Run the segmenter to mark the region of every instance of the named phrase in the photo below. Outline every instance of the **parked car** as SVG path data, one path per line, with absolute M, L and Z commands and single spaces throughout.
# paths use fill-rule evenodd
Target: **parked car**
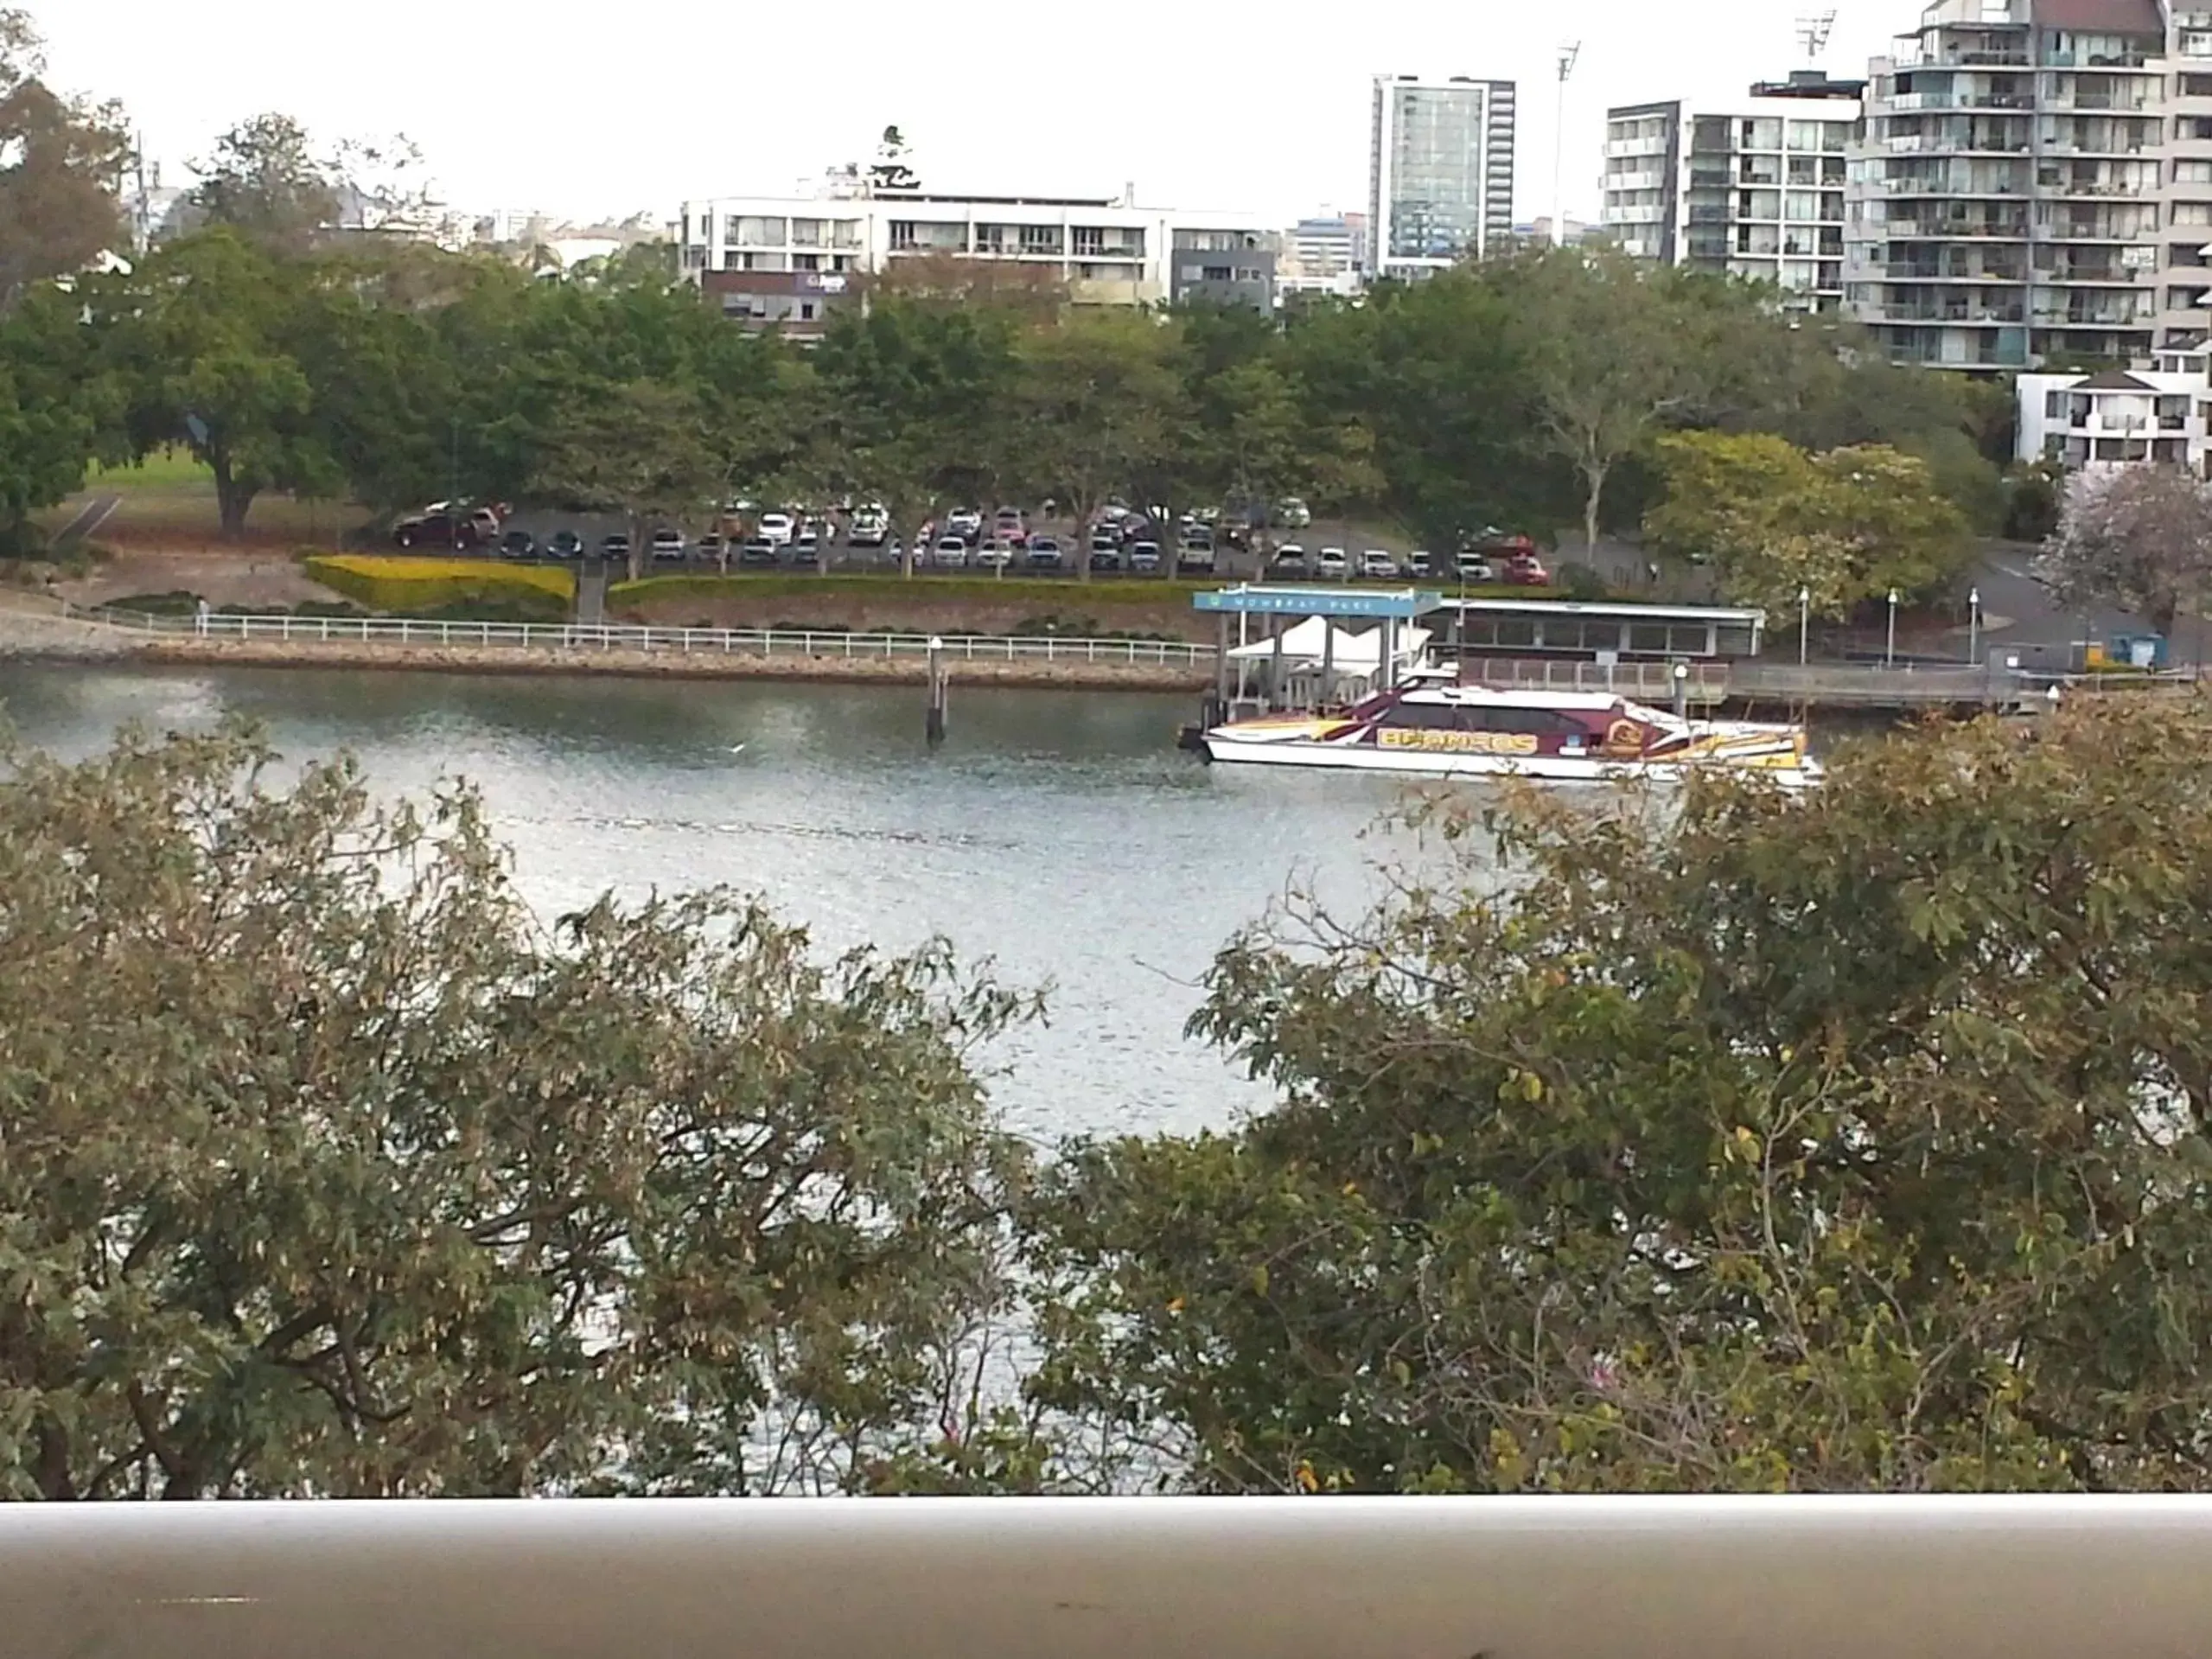
M 599 544 L 599 552 L 602 558 L 610 561 L 627 560 L 629 555 L 631 542 L 628 533 L 617 532 L 603 536 Z
M 756 536 L 742 543 L 738 549 L 738 561 L 741 565 L 757 567 L 775 567 L 780 563 L 777 546 L 762 537 Z
M 970 545 L 981 538 L 983 520 L 980 510 L 973 507 L 959 507 L 947 514 L 945 528 L 947 534 L 959 536 Z
M 693 545 L 696 554 L 703 561 L 719 562 L 724 553 L 725 544 L 724 537 L 715 533 L 709 533 L 700 536 Z
M 1194 522 L 1182 526 L 1180 534 L 1180 544 L 1184 548 L 1210 552 L 1214 545 L 1214 533 L 1211 527 L 1202 523 Z
M 777 547 L 786 545 L 794 539 L 797 532 L 796 522 L 791 514 L 781 511 L 761 514 L 757 522 L 756 532 L 757 537 Z
M 1415 549 L 1408 554 L 1407 569 L 1412 575 L 1425 578 L 1434 575 L 1434 561 L 1430 551 L 1424 549 Z
M 870 505 L 857 508 L 851 518 L 847 537 L 848 544 L 854 546 L 881 547 L 888 538 L 889 525 L 889 514 L 881 506 Z
M 1123 553 L 1117 539 L 1108 536 L 1104 541 L 1093 537 L 1090 548 L 1089 567 L 1093 572 L 1119 572 L 1123 565 Z
M 404 549 L 418 547 L 469 549 L 485 546 L 499 535 L 499 520 L 488 509 L 456 512 L 441 505 L 403 519 L 395 525 L 392 534 L 395 545 Z
M 1176 552 L 1176 568 L 1178 575 L 1189 576 L 1213 575 L 1216 570 L 1215 554 L 1210 546 L 1199 546 L 1187 543 Z
M 586 553 L 586 545 L 582 537 L 571 530 L 561 530 L 554 533 L 545 542 L 544 551 L 550 557 L 559 559 L 582 558 Z
M 1503 572 L 1503 580 L 1511 584 L 1533 586 L 1549 586 L 1552 580 L 1549 571 L 1538 557 L 1533 552 L 1517 554 L 1508 560 Z
M 1492 584 L 1499 580 L 1495 569 L 1487 558 L 1478 553 L 1463 552 L 1455 559 L 1455 571 L 1459 582 L 1467 584 Z
M 1062 567 L 1062 554 L 1060 544 L 1056 538 L 1046 534 L 1031 538 L 1028 542 L 1026 558 L 1029 567 L 1036 570 L 1057 571 Z
M 655 561 L 681 561 L 685 558 L 688 551 L 686 540 L 681 531 L 672 526 L 655 529 L 650 539 L 650 555 Z
M 1015 550 L 1007 543 L 995 536 L 983 541 L 975 551 L 974 561 L 977 565 L 989 569 L 1003 569 L 1012 562 Z
M 789 544 L 790 551 L 794 558 L 811 560 L 816 557 L 822 545 L 822 538 L 817 526 L 811 522 L 801 527 Z
M 1349 561 L 1346 552 L 1342 547 L 1327 546 L 1321 550 L 1316 560 L 1316 573 L 1322 577 L 1342 579 L 1349 574 Z
M 1361 554 L 1359 564 L 1360 573 L 1363 578 L 1389 578 L 1397 577 L 1400 571 L 1395 559 L 1386 550 L 1367 549 Z
M 1311 514 L 1307 503 L 1302 498 L 1284 497 L 1276 506 L 1276 517 L 1284 527 L 1302 529 L 1311 526 Z
M 1162 565 L 1161 549 L 1157 542 L 1151 540 L 1139 540 L 1129 547 L 1128 567 L 1132 573 L 1149 574 L 1158 572 Z
M 1020 508 L 1003 507 L 997 512 L 994 522 L 993 537 L 1012 548 L 1025 545 L 1028 534 L 1025 515 Z
M 1307 556 L 1303 546 L 1294 543 L 1284 545 L 1277 551 L 1271 568 L 1275 574 L 1301 576 L 1307 574 L 1309 566 Z
M 949 533 L 939 538 L 934 546 L 931 560 L 933 564 L 947 568 L 964 568 L 968 563 L 968 545 L 964 537 L 956 533 Z
M 528 558 L 535 556 L 539 550 L 534 536 L 526 529 L 509 529 L 500 539 L 499 548 L 502 556 L 518 558 Z

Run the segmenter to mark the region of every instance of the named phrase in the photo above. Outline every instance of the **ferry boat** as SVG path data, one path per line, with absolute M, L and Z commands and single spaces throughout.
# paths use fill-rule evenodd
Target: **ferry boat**
M 1809 754 L 1802 725 L 1686 718 L 1609 693 L 1504 690 L 1418 681 L 1369 697 L 1344 713 L 1270 715 L 1215 725 L 1202 733 L 1204 750 L 1212 761 L 1355 769 L 1445 776 L 1515 775 L 1549 781 L 1599 782 L 1635 776 L 1678 776 L 1693 768 L 1756 774 L 1786 788 L 1801 788 L 1818 782 L 1821 768 Z

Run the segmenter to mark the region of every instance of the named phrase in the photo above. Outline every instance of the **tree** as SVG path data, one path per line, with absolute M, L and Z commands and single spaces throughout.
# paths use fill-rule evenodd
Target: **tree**
M 218 137 L 212 157 L 192 163 L 201 180 L 188 199 L 200 225 L 225 227 L 270 247 L 293 252 L 303 252 L 339 225 L 341 181 L 332 162 L 314 154 L 307 130 L 290 116 L 270 112 L 234 126 Z
M 1539 426 L 1556 454 L 1571 466 L 1581 484 L 1585 547 L 1595 548 L 1606 485 L 1622 463 L 1647 448 L 1663 430 L 1691 420 L 1708 391 L 1718 354 L 1710 349 L 1705 308 L 1683 301 L 1675 275 L 1616 253 L 1559 249 L 1527 258 L 1509 278 Z
M 1667 494 L 1645 516 L 1645 529 L 1654 546 L 1717 563 L 1731 601 L 1784 611 L 1795 606 L 1801 590 L 1814 614 L 1841 617 L 1859 602 L 1893 590 L 1913 594 L 1933 593 L 1957 572 L 1970 546 L 1961 514 L 1935 485 L 1923 462 L 1882 445 L 1853 446 L 1813 456 L 1772 436 L 1689 432 L 1661 438 L 1655 453 Z
M 131 150 L 119 107 L 61 99 L 43 83 L 38 35 L 26 13 L 0 9 L 0 316 L 4 316 L 35 284 L 81 271 L 122 241 L 122 224 L 115 187 Z
M 36 539 L 30 514 L 60 501 L 80 485 L 88 463 L 112 435 L 118 413 L 113 383 L 101 372 L 91 332 L 81 321 L 81 307 L 68 296 L 49 290 L 35 293 L 0 324 L 0 553 L 29 552 Z
M 2153 630 L 2169 636 L 2181 611 L 2199 612 L 2212 594 L 2212 491 L 2178 466 L 2147 465 L 2083 475 L 2074 481 L 2065 500 L 2059 528 L 2048 542 L 2041 574 L 2069 603 L 2109 600 L 2145 616 Z
M 2196 922 L 2212 899 L 2212 708 L 2112 700 L 2051 717 L 2029 741 L 1997 718 L 1838 753 L 1828 787 L 1801 800 L 1725 780 L 1599 814 L 1523 794 L 1491 822 L 1450 821 L 1457 850 L 1361 922 L 1283 917 L 1219 958 L 1198 1024 L 1281 1091 L 1276 1107 L 1225 1133 L 1087 1143 L 1058 1161 L 1032 1215 L 1046 1348 L 1031 1392 L 1121 1436 L 1134 1458 L 1203 1490 L 2208 1490 L 2212 1289 L 2200 1267 L 2212 1244 L 2212 970 Z
M 1187 452 L 1190 411 L 1173 362 L 1177 346 L 1173 322 L 1132 310 L 1092 309 L 1072 311 L 1056 324 L 1026 335 L 1020 343 L 1021 374 L 1010 404 L 1017 420 L 1010 430 L 1019 447 L 1009 469 L 1033 481 L 1035 495 L 1052 496 L 1074 521 L 1078 577 L 1087 582 L 1091 574 L 1089 529 L 1093 519 L 1112 494 L 1167 457 Z
M 92 312 L 104 334 L 111 369 L 125 399 L 130 445 L 139 455 L 171 443 L 185 443 L 213 472 L 223 532 L 241 535 L 254 497 L 272 488 L 328 497 L 341 488 L 342 473 L 313 422 L 313 390 L 294 353 L 307 278 L 305 271 L 225 229 L 172 244 L 92 290 Z
M 422 806 L 375 807 L 352 765 L 316 763 L 278 786 L 266 750 L 233 732 L 119 746 L 75 766 L 11 750 L 0 764 L 0 1114 L 8 1154 L 0 1163 L 0 1490 L 22 1498 L 743 1492 L 868 1490 L 940 1464 L 934 1448 L 966 1439 L 972 1339 L 1004 1306 L 1004 1214 L 1025 1177 L 1022 1148 L 989 1118 L 968 1056 L 1025 1011 L 1022 999 L 954 970 L 941 949 L 816 960 L 804 935 L 726 895 L 589 908 L 541 928 L 517 897 L 475 795 L 455 787 Z
M 647 536 L 652 520 L 694 519 L 717 497 L 725 470 L 711 443 L 698 398 L 688 387 L 638 380 L 562 411 L 540 453 L 532 493 L 540 499 L 580 507 L 620 510 L 629 520 L 628 576 L 639 580 L 647 557 Z

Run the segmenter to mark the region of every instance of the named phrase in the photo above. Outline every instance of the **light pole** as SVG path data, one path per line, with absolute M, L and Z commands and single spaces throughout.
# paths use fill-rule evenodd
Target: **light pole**
M 1969 590 L 1970 622 L 1969 663 L 1979 661 L 1979 640 L 1981 621 L 1980 597 L 1978 586 Z
M 1567 85 L 1579 56 L 1580 42 L 1560 46 L 1557 54 L 1558 90 L 1555 118 L 1552 240 L 1554 246 L 1562 246 L 1565 243 L 1563 187 L 1563 165 L 1565 111 Z
M 1887 594 L 1888 616 L 1884 664 L 1885 667 L 1894 667 L 1896 614 L 1900 596 L 1893 587 Z
M 1801 584 L 1798 597 L 1800 609 L 1800 667 L 1807 665 L 1808 655 L 1809 608 L 1809 586 Z

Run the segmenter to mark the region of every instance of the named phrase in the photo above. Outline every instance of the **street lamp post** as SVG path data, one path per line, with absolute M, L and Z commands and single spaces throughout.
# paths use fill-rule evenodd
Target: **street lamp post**
M 1800 609 L 1800 667 L 1805 667 L 1808 658 L 1809 606 L 1809 586 L 1801 584 L 1798 597 Z
M 1970 618 L 1969 663 L 1979 661 L 1979 643 L 1981 621 L 1980 597 L 1978 586 L 1969 591 Z
M 1893 587 L 1887 594 L 1888 616 L 1884 663 L 1885 667 L 1894 667 L 1896 615 L 1899 600 L 1898 593 Z

